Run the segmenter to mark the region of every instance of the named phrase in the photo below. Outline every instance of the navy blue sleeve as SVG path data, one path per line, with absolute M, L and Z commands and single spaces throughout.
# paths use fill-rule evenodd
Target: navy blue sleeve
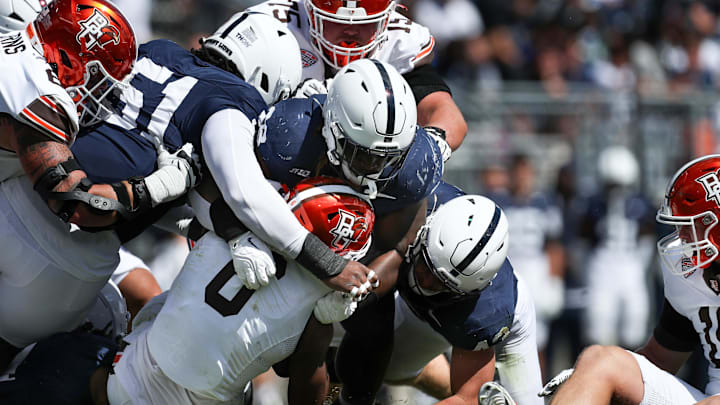
M 429 196 L 441 182 L 443 167 L 442 157 L 436 142 L 419 126 L 416 137 L 401 168 L 393 179 L 386 185 L 382 185 L 381 193 L 376 200 L 375 205 L 376 215 L 380 216 L 406 207 L 421 201 Z M 382 197 L 385 195 L 390 197 Z
M 93 182 L 100 183 L 112 183 L 124 180 L 134 176 L 146 176 L 154 171 L 157 155 L 156 149 L 148 140 L 133 132 L 106 123 L 81 131 L 71 149 L 77 161 Z
M 264 133 L 260 130 L 260 135 L 256 139 L 257 149 L 270 179 L 281 182 L 289 187 L 296 185 L 299 181 L 317 174 L 319 162 L 323 160 L 327 149 L 325 141 L 320 132 L 323 124 L 322 107 L 323 98 L 314 97 L 306 99 L 289 99 L 276 104 L 270 117 L 266 122 L 266 129 Z
M 508 335 L 513 322 L 517 297 L 517 280 L 514 275 L 510 262 L 507 258 L 493 282 L 476 296 L 462 300 L 455 304 L 438 308 L 435 312 L 435 316 L 440 320 L 440 324 L 432 326 L 454 346 L 469 350 L 480 350 L 488 348 L 504 340 Z

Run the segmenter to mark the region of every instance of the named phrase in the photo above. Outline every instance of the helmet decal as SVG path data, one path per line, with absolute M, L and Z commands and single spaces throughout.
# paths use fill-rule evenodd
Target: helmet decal
M 77 42 L 82 46 L 82 39 L 85 39 L 85 43 L 87 50 L 91 50 L 96 46 L 103 48 L 110 43 L 117 45 L 120 43 L 120 32 L 118 28 L 111 24 L 106 16 L 101 13 L 95 8 L 93 14 L 88 18 L 77 23 L 83 28 L 76 36 Z
M 710 202 L 712 198 L 715 202 L 720 208 L 720 178 L 718 178 L 718 173 L 720 173 L 720 169 L 718 172 L 711 172 L 704 175 L 696 179 L 697 182 L 701 184 L 704 188 L 706 193 L 706 201 Z
M 339 219 L 336 226 L 329 231 L 334 237 L 330 246 L 339 249 L 343 249 L 351 243 L 357 242 L 359 237 L 367 228 L 364 218 L 360 218 L 351 212 L 342 209 L 338 209 Z

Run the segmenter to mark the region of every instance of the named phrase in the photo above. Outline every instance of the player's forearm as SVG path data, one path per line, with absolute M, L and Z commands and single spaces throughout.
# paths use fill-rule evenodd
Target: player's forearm
M 265 178 L 253 152 L 253 140 L 254 127 L 239 110 L 224 110 L 213 115 L 208 121 L 203 129 L 202 140 L 204 157 L 210 172 L 223 198 L 235 215 L 244 225 L 273 249 L 291 258 L 297 257 L 301 250 L 308 231 L 297 221 L 284 200 Z M 232 132 L 234 136 L 226 136 Z
M 424 97 L 418 105 L 417 113 L 418 115 L 418 124 L 422 126 L 434 126 L 443 129 L 445 132 L 447 142 L 452 150 L 456 150 L 464 140 L 468 129 L 467 124 L 461 112 L 449 93 L 442 91 L 436 91 Z
M 36 134 L 26 129 L 21 129 L 15 138 L 14 147 L 22 165 L 31 182 L 35 184 L 49 170 L 73 158 L 72 153 L 67 145 L 51 140 L 40 134 Z M 80 226 L 91 227 L 103 227 L 111 225 L 117 221 L 119 217 L 115 211 L 102 212 L 92 209 L 86 204 L 78 203 L 69 221 Z M 83 170 L 74 170 L 61 180 L 53 187 L 52 192 L 66 192 L 76 189 L 80 183 L 87 176 Z M 117 196 L 110 185 L 93 185 L 88 192 L 95 195 L 117 201 Z M 53 199 L 48 199 L 48 206 L 55 213 L 59 212 L 64 202 Z M 128 187 L 130 199 L 132 202 L 132 193 Z

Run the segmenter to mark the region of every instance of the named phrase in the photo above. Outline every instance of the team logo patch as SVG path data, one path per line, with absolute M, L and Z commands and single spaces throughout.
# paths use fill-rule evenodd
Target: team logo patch
M 86 50 L 90 50 L 96 46 L 102 48 L 106 45 L 112 42 L 117 46 L 120 42 L 120 32 L 118 28 L 111 24 L 105 16 L 95 8 L 93 13 L 88 19 L 78 22 L 82 29 L 76 36 L 76 41 L 82 45 L 82 39 L 85 39 Z
M 343 249 L 351 243 L 357 242 L 362 232 L 366 230 L 367 226 L 363 220 L 358 218 L 355 214 L 341 209 L 338 209 L 338 216 L 339 218 L 336 226 L 329 231 L 334 237 L 334 238 L 330 246 L 339 249 Z
M 718 172 L 712 172 L 699 177 L 696 181 L 701 184 L 704 188 L 706 192 L 706 201 L 715 200 L 716 204 L 720 207 L 720 178 L 718 178 Z
M 685 257 L 681 259 L 681 267 L 683 272 L 684 272 L 688 269 L 694 267 L 694 265 L 691 258 L 690 258 Z M 687 279 L 688 278 L 693 274 L 694 274 L 695 270 L 683 274 L 683 277 Z
M 313 65 L 318 62 L 318 57 L 313 54 L 313 53 L 305 49 L 301 49 L 301 56 L 303 65 L 303 69 Z

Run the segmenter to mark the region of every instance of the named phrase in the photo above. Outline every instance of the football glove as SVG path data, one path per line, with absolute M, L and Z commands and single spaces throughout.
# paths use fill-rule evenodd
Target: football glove
M 314 95 L 319 94 L 327 94 L 330 84 L 332 80 L 331 78 L 324 81 L 309 78 L 300 83 L 297 88 L 293 94 L 293 97 L 298 98 L 308 98 Z
M 547 397 L 552 396 L 563 383 L 569 379 L 573 372 L 575 368 L 570 368 L 562 371 L 550 380 L 543 388 L 538 394 L 538 396 L 543 397 Z
M 179 197 L 195 186 L 199 180 L 201 168 L 199 156 L 194 151 L 192 143 L 187 143 L 173 153 L 169 153 L 162 144 L 158 148 L 158 154 L 157 161 L 158 169 L 144 179 L 153 207 L 165 202 L 173 200 Z
M 452 150 L 446 140 L 445 131 L 440 128 L 432 126 L 427 126 L 423 128 L 428 135 L 430 135 L 437 144 L 440 150 L 444 164 L 451 156 Z
M 324 324 L 330 324 L 336 322 L 340 322 L 351 316 L 357 308 L 357 301 L 352 298 L 349 294 L 336 291 L 332 291 L 321 298 L 317 301 L 313 311 L 315 318 L 320 322 Z
M 515 401 L 511 397 L 507 390 L 499 384 L 493 381 L 485 382 L 480 389 L 478 396 L 478 405 L 516 405 Z
M 231 252 L 234 268 L 237 275 L 241 280 L 244 286 L 254 290 L 269 284 L 270 280 L 275 276 L 276 268 L 271 251 L 266 244 L 249 231 L 239 236 L 228 241 Z

